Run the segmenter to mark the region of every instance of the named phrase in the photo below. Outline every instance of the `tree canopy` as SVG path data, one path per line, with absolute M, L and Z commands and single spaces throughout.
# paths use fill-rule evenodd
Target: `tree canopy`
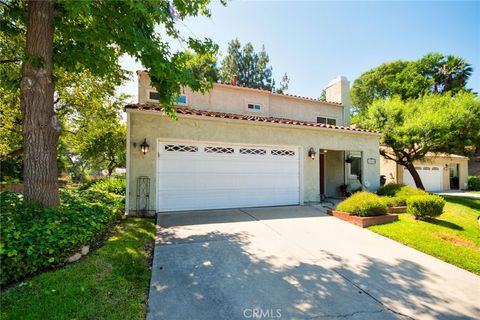
M 275 91 L 275 82 L 273 78 L 273 68 L 269 64 L 269 57 L 264 47 L 258 52 L 255 51 L 253 46 L 250 42 L 242 46 L 238 38 L 229 42 L 227 52 L 221 63 L 220 72 L 220 81 L 223 83 L 232 83 L 234 76 L 237 76 L 237 85 L 267 90 L 271 91 Z M 283 84 L 279 90 L 287 91 L 289 79 L 286 73 L 282 79 Z
M 455 94 L 461 91 L 469 91 L 466 87 L 467 82 L 473 70 L 470 64 L 463 58 L 451 55 L 445 55 L 438 53 L 429 53 L 420 59 L 415 61 L 403 61 L 399 60 L 383 64 L 364 73 L 354 81 L 351 91 L 351 100 L 354 111 L 360 114 L 364 114 L 369 106 L 376 99 L 385 99 L 390 97 L 397 96 L 403 100 L 419 98 L 425 94 L 432 93 L 442 93 L 449 92 Z
M 188 65 L 191 57 L 186 52 L 172 52 L 167 39 L 177 40 L 190 50 L 201 57 L 215 56 L 219 48 L 209 39 L 198 39 L 184 36 L 177 28 L 177 22 L 191 16 L 210 15 L 208 8 L 209 0 L 176 0 L 173 5 L 169 1 L 126 0 L 117 2 L 107 1 L 87 1 L 47 0 L 39 1 L 5 0 L 0 7 L 2 18 L 0 43 L 2 50 L 1 62 L 2 88 L 21 89 L 20 101 L 22 113 L 24 160 L 25 200 L 48 206 L 58 204 L 56 157 L 56 149 L 61 127 L 54 106 L 56 84 L 64 73 L 81 75 L 87 72 L 101 81 L 108 81 L 117 85 L 123 81 L 127 74 L 120 66 L 119 59 L 124 54 L 134 57 L 149 71 L 151 82 L 160 94 L 159 99 L 168 114 L 174 115 L 173 103 L 183 87 L 187 86 L 197 91 L 205 91 L 211 86 L 209 79 L 201 78 Z M 6 68 L 12 68 L 17 71 L 11 72 Z
M 362 127 L 380 131 L 384 134 L 381 141 L 386 147 L 381 150 L 381 154 L 386 158 L 406 167 L 413 177 L 417 186 L 423 189 L 423 184 L 414 167 L 413 162 L 424 158 L 428 152 L 439 153 L 456 153 L 467 154 L 473 152 L 480 141 L 480 99 L 471 93 L 463 92 L 453 96 L 451 93 L 426 95 L 417 99 L 403 100 L 399 97 L 383 99 L 376 99 L 368 108 L 366 113 L 361 122 Z

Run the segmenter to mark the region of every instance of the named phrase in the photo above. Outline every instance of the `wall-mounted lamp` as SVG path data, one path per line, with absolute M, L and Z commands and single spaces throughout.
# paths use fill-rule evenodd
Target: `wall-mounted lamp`
M 316 153 L 314 149 L 312 148 L 314 147 L 311 147 L 308 152 L 308 156 L 313 160 L 315 159 Z
M 145 137 L 144 140 L 140 146 L 141 150 L 141 151 L 144 155 L 148 152 L 149 148 L 149 144 L 147 142 Z
M 445 164 L 444 169 L 446 171 L 450 170 L 449 169 L 449 165 L 447 164 Z

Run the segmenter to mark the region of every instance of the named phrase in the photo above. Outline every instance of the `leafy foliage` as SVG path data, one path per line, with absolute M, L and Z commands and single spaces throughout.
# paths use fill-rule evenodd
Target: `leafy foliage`
M 362 127 L 377 130 L 383 133 L 381 141 L 386 147 L 380 150 L 381 154 L 387 159 L 392 160 L 408 169 L 414 178 L 416 173 L 413 162 L 424 158 L 428 152 L 441 153 L 456 153 L 467 154 L 473 152 L 480 142 L 480 99 L 469 93 L 460 93 L 452 97 L 448 94 L 439 95 L 435 94 L 427 95 L 418 99 L 405 101 L 398 97 L 390 98 L 386 100 L 375 100 L 368 110 L 361 123 Z M 417 187 L 424 187 L 417 184 Z
M 468 179 L 468 189 L 472 191 L 480 191 L 480 176 L 469 176 Z
M 257 53 L 251 43 L 247 43 L 243 48 L 238 38 L 229 42 L 227 53 L 221 64 L 220 73 L 220 79 L 222 83 L 231 83 L 234 77 L 237 76 L 237 85 L 267 90 L 272 91 L 274 88 L 274 81 L 272 77 L 272 67 L 268 65 L 269 63 L 269 57 L 264 48 Z
M 390 183 L 381 187 L 377 190 L 377 194 L 381 196 L 388 196 L 392 197 L 395 196 L 400 189 L 405 186 L 404 184 L 394 183 Z
M 279 88 L 275 89 L 275 92 L 281 94 L 285 94 L 289 87 L 290 78 L 288 77 L 287 73 L 285 73 L 281 80 Z
M 445 205 L 445 201 L 442 197 L 435 195 L 419 195 L 417 196 L 411 196 L 407 201 L 407 213 L 414 215 L 416 219 L 423 220 L 427 220 L 439 216 L 443 213 L 443 209 Z
M 155 224 L 153 220 L 137 218 L 130 218 L 121 221 L 115 231 L 115 235 L 108 239 L 92 254 L 77 262 L 50 272 L 45 272 L 14 285 L 1 293 L 0 298 L 0 318 L 29 320 L 46 319 L 90 319 L 115 320 L 123 319 L 134 320 L 145 319 L 147 304 L 149 282 L 151 273 L 148 253 L 145 248 L 153 244 L 155 233 Z
M 2 213 L 0 220 L 2 226 L 1 231 L 0 256 L 1 266 L 0 286 L 13 281 L 19 280 L 38 271 L 48 267 L 62 264 L 67 257 L 84 245 L 92 245 L 101 238 L 123 212 L 124 196 L 106 192 L 99 187 L 83 191 L 67 190 L 61 192 L 61 205 L 57 208 L 43 208 L 33 205 L 24 205 L 21 194 L 6 192 L 1 192 L 0 207 Z
M 409 186 L 403 186 L 395 195 L 395 199 L 396 197 L 401 204 L 402 205 L 406 205 L 408 201 L 409 198 L 413 196 L 419 196 L 428 195 L 428 193 L 423 190 Z
M 350 213 L 351 215 L 363 217 L 383 215 L 387 213 L 387 206 L 378 195 L 372 193 L 366 192 L 357 192 L 348 198 L 337 205 L 336 210 Z
M 126 188 L 126 181 L 127 180 L 122 177 L 121 178 L 107 179 L 101 179 L 93 180 L 89 183 L 89 187 L 92 191 L 93 190 L 115 194 L 125 196 Z
M 401 61 L 399 60 L 383 64 L 364 73 L 353 82 L 351 93 L 351 98 L 354 110 L 360 114 L 364 114 L 375 99 L 385 99 L 397 96 L 402 100 L 415 99 L 429 93 L 441 93 L 449 92 L 453 94 L 466 90 L 466 86 L 468 79 L 471 75 L 473 70 L 470 64 L 464 59 L 460 57 L 449 55 L 445 55 L 438 53 L 430 53 L 416 61 Z
M 382 196 L 382 199 L 388 207 L 397 206 L 405 206 L 407 203 L 407 199 L 413 196 L 428 195 L 428 193 L 420 189 L 405 185 L 401 184 L 394 183 L 390 183 L 380 188 L 377 192 L 378 195 Z

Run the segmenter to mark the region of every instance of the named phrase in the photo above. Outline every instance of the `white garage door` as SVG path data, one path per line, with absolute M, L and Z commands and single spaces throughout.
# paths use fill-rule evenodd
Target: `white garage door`
M 157 182 L 157 211 L 171 211 L 262 206 L 299 204 L 300 189 L 299 184 L 299 155 L 298 148 L 278 147 L 239 146 L 224 144 L 191 143 L 187 142 L 175 143 L 165 143 L 158 143 Z
M 419 174 L 424 186 L 426 191 L 443 191 L 443 173 L 440 167 L 430 166 L 418 167 L 417 165 L 416 169 Z M 415 187 L 416 186 L 412 176 L 407 169 L 404 169 L 404 184 Z

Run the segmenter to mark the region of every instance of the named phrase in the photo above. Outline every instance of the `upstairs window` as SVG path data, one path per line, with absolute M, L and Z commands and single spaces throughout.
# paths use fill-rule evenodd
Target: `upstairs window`
M 186 105 L 187 103 L 187 96 L 182 94 L 183 95 L 178 96 L 176 102 L 178 104 Z
M 179 95 L 176 100 L 176 104 L 182 105 L 186 105 L 188 101 L 187 96 L 183 94 L 181 95 Z M 159 101 L 160 97 L 159 93 L 155 91 L 150 91 L 149 94 L 149 100 L 152 101 Z
M 319 123 L 331 125 L 336 125 L 336 120 L 335 118 L 321 117 L 317 117 L 317 123 Z
M 261 110 L 261 106 L 260 104 L 248 103 L 248 105 L 247 106 L 249 110 L 261 111 L 259 110 Z
M 159 101 L 160 97 L 159 93 L 155 91 L 150 91 L 149 94 L 149 100 Z

